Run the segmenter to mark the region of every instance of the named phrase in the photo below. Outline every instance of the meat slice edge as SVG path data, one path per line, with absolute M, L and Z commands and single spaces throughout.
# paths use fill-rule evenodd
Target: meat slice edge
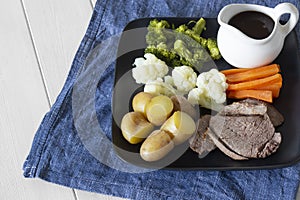
M 219 115 L 228 116 L 233 116 L 250 115 L 264 115 L 267 111 L 267 106 L 262 103 L 252 104 L 254 103 L 249 103 L 245 101 L 246 102 L 235 102 L 231 104 L 224 107 L 222 111 L 219 112 Z
M 213 117 L 210 121 L 210 128 L 221 141 L 229 148 L 236 153 L 245 157 L 252 158 L 257 158 L 258 153 L 267 142 L 271 140 L 275 132 L 274 126 L 272 124 L 267 114 L 263 115 L 263 116 L 259 115 L 239 116 L 223 116 L 217 115 Z
M 278 111 L 276 107 L 269 103 L 268 103 L 258 100 L 250 98 L 248 98 L 239 102 L 243 103 L 244 102 L 255 105 L 260 104 L 258 103 L 263 103 L 267 108 L 267 114 L 269 117 L 272 123 L 275 127 L 279 126 L 284 122 L 284 118 L 282 114 Z
M 218 148 L 225 154 L 231 158 L 235 160 L 248 160 L 248 158 L 241 156 L 227 148 L 212 131 L 208 128 L 206 132 L 207 132 L 207 133 Z
M 275 133 L 272 139 L 266 143 L 263 149 L 259 152 L 258 151 L 257 157 L 260 158 L 264 158 L 276 152 L 280 145 L 282 138 L 280 133 L 279 132 L 275 132 Z
M 207 129 L 209 126 L 209 124 L 211 117 L 210 115 L 205 115 L 199 119 L 197 125 L 197 130 L 193 137 L 191 137 L 189 141 L 191 149 L 199 154 L 199 158 L 203 158 L 204 157 L 210 152 L 216 148 L 216 146 L 215 144 L 209 136 L 208 134 L 207 136 Z

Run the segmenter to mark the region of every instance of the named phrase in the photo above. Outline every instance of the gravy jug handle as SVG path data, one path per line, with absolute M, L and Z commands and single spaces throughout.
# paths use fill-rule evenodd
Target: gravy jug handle
M 298 10 L 293 4 L 289 3 L 280 3 L 282 4 L 278 4 L 274 9 L 276 16 L 279 23 L 279 21 L 281 16 L 284 14 L 290 14 L 290 17 L 288 21 L 283 26 L 282 24 L 278 23 L 280 27 L 281 26 L 282 30 L 282 34 L 285 36 L 294 28 L 297 22 L 299 17 L 299 13 Z

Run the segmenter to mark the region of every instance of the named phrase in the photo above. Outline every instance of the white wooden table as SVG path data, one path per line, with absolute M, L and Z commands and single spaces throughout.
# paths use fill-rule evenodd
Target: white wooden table
M 76 51 L 87 28 L 96 0 L 2 0 L 0 4 L 0 120 L 1 143 L 0 148 L 0 198 L 6 200 L 21 199 L 28 200 L 91 200 L 98 199 L 115 200 L 120 198 L 81 191 L 60 186 L 36 179 L 25 179 L 22 175 L 22 165 L 29 151 L 36 130 L 43 117 L 55 100 L 63 85 L 66 78 Z

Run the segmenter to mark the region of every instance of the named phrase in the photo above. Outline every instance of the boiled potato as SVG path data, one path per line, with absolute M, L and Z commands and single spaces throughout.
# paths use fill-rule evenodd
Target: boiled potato
M 150 100 L 155 96 L 151 94 L 146 92 L 139 92 L 139 93 L 135 95 L 132 101 L 132 106 L 134 111 L 143 113 L 146 117 L 146 106 L 149 101 L 150 103 Z
M 187 140 L 188 138 L 192 136 L 196 129 L 196 125 L 194 121 L 189 115 L 184 112 L 179 111 L 175 111 L 172 116 L 162 125 L 161 130 L 163 130 L 169 132 L 174 136 L 173 140 L 175 144 L 176 145 L 180 144 Z
M 153 97 L 146 106 L 146 115 L 148 120 L 153 124 L 157 126 L 158 126 L 164 123 L 173 111 L 173 104 L 172 100 L 168 97 L 163 95 L 158 95 L 160 96 Z
M 192 118 L 196 118 L 197 117 L 197 113 L 195 108 L 184 96 L 178 95 L 174 95 L 176 96 L 172 96 L 171 99 L 173 103 L 174 107 L 174 111 L 181 111 L 186 113 L 192 117 Z
M 154 127 L 151 123 L 147 121 L 147 120 L 141 112 L 128 112 L 130 113 L 125 114 L 121 122 L 121 130 L 124 137 L 128 142 L 132 144 L 136 144 L 142 141 L 153 131 Z
M 168 154 L 174 147 L 174 142 L 172 141 L 172 137 L 166 132 L 162 130 L 154 130 L 150 135 L 143 143 L 140 149 L 140 154 L 143 159 L 150 162 L 152 161 L 156 161 L 162 158 Z

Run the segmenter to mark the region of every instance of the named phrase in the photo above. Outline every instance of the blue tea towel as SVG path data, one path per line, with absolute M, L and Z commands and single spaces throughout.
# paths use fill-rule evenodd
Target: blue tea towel
M 75 57 L 65 84 L 51 109 L 45 116 L 35 136 L 31 150 L 24 164 L 24 176 L 30 178 L 38 177 L 44 180 L 73 188 L 138 200 L 145 199 L 238 199 L 295 199 L 300 179 L 300 163 L 290 167 L 269 170 L 221 171 L 179 170 L 146 170 L 129 164 L 116 157 L 111 147 L 111 99 L 113 90 L 114 72 L 114 57 L 117 47 L 119 35 L 127 23 L 135 19 L 146 17 L 199 17 L 216 18 L 221 8 L 230 3 L 252 3 L 274 7 L 281 1 L 277 0 L 254 1 L 246 0 L 235 1 L 227 0 L 222 1 L 212 0 L 177 1 L 165 0 L 149 0 L 145 1 L 121 0 L 110 1 L 106 0 L 99 0 L 96 4 L 89 26 Z M 300 2 L 296 0 L 290 0 L 298 9 L 300 8 Z M 106 134 L 92 134 L 99 130 Z M 299 28 L 297 24 L 296 31 L 299 36 Z M 101 126 L 94 126 L 97 122 Z

